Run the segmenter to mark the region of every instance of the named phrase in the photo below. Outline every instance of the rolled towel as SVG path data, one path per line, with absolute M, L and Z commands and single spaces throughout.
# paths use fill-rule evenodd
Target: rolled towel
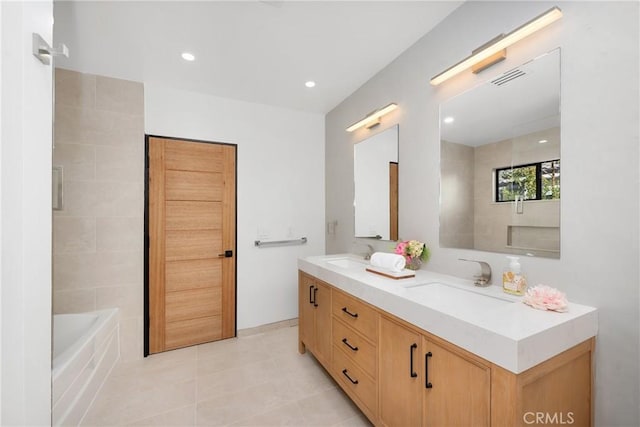
M 394 272 L 401 272 L 405 268 L 406 262 L 405 258 L 402 256 L 397 254 L 377 252 L 372 255 L 370 259 L 370 263 L 372 266 L 386 269 L 390 270 Z

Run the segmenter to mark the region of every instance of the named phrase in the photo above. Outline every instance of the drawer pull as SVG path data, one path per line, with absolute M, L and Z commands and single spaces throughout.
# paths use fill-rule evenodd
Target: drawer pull
M 358 314 L 356 313 L 352 313 L 346 308 L 348 307 L 344 307 L 343 306 L 342 311 L 354 318 L 357 318 L 358 316 Z
M 427 352 L 425 355 L 425 388 L 429 389 L 433 387 L 431 382 L 429 382 L 428 375 L 428 359 L 433 356 L 431 352 Z
M 354 347 L 351 345 L 349 343 L 347 339 L 348 338 L 343 338 L 342 341 L 344 344 L 352 350 L 354 351 L 358 351 L 358 346 Z
M 416 343 L 413 343 L 410 347 L 410 377 L 413 378 L 417 377 L 418 376 L 416 372 L 414 372 L 413 363 L 414 349 L 418 348 Z
M 313 294 L 313 303 L 314 307 L 318 307 L 317 299 L 317 295 L 318 287 L 314 287 Z
M 348 373 L 347 369 L 343 369 L 342 372 L 345 377 L 353 384 L 356 385 L 358 384 L 358 380 L 357 379 L 355 380 L 351 378 L 348 374 Z
M 310 285 L 312 286 L 309 286 L 309 303 L 312 304 L 314 303 L 313 298 L 313 293 L 314 285 Z

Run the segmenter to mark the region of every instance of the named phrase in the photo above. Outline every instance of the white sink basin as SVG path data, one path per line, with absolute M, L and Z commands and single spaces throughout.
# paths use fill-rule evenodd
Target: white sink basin
M 491 295 L 483 294 L 471 290 L 467 290 L 441 283 L 436 282 L 426 284 L 419 286 L 408 288 L 408 294 L 416 301 L 436 308 L 441 311 L 462 319 L 470 318 L 476 318 L 478 309 L 488 313 L 512 304 L 514 301 Z
M 406 287 L 409 289 L 413 289 L 427 287 L 433 287 L 434 292 L 448 292 L 446 288 L 451 289 L 451 294 L 454 295 L 459 293 L 457 292 L 465 292 L 486 298 L 490 298 L 499 300 L 508 303 L 516 302 L 516 300 L 507 296 L 490 294 L 488 291 L 483 292 L 483 288 L 469 288 L 464 285 L 457 286 L 438 282 L 429 282 Z
M 348 258 L 340 258 L 330 259 L 326 261 L 328 264 L 347 269 L 355 268 L 360 269 L 365 267 L 366 263 L 363 261 L 356 260 L 352 258 Z

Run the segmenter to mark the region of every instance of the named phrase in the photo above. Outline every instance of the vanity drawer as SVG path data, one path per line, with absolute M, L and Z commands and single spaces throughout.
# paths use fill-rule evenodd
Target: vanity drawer
M 376 378 L 376 347 L 351 328 L 346 326 L 339 320 L 334 317 L 332 321 L 332 332 L 334 347 L 339 348 L 361 368 L 372 377 Z
M 374 414 L 377 406 L 377 387 L 376 382 L 367 375 L 351 360 L 344 354 L 340 348 L 334 346 L 333 351 L 333 366 L 335 370 L 335 376 L 344 389 L 350 392 L 354 395 Z
M 341 320 L 347 325 L 353 328 L 364 335 L 368 339 L 375 343 L 377 342 L 377 328 L 378 316 L 376 311 L 365 303 L 334 289 L 332 296 L 332 311 L 335 317 Z

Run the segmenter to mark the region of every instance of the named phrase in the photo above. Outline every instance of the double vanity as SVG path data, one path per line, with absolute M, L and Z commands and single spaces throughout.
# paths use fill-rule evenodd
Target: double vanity
M 417 271 L 415 277 L 396 280 L 366 271 L 368 262 L 358 257 L 348 254 L 299 258 L 299 352 L 310 351 L 374 425 L 395 426 L 512 426 L 536 424 L 557 425 L 592 425 L 592 390 L 593 354 L 597 329 L 597 312 L 594 308 L 570 303 L 566 313 L 540 311 L 523 304 L 521 298 L 504 294 L 499 286 L 478 288 L 470 281 L 422 270 Z

